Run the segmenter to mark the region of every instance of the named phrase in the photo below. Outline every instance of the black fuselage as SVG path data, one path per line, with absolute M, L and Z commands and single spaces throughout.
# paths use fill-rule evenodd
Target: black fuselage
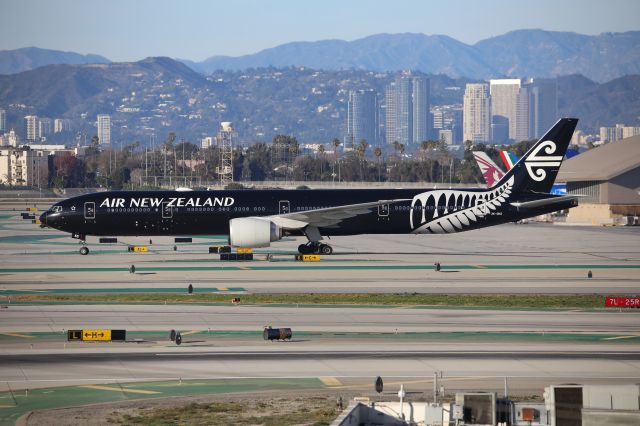
M 372 208 L 370 212 L 342 220 L 339 225 L 319 229 L 322 235 L 390 234 L 415 233 L 446 233 L 474 229 L 514 221 L 567 207 L 557 204 L 552 207 L 532 209 L 522 212 L 503 201 L 498 208 L 488 208 L 467 225 L 459 226 L 456 220 L 449 231 L 446 225 L 424 227 L 436 218 L 442 220 L 455 213 L 466 217 L 492 200 L 492 191 L 487 189 L 444 190 L 432 189 L 408 189 L 330 190 L 232 190 L 210 191 L 118 191 L 102 192 L 75 197 L 58 203 L 41 216 L 42 224 L 77 235 L 120 236 L 229 235 L 229 219 L 244 217 L 263 217 L 384 200 L 407 200 Z

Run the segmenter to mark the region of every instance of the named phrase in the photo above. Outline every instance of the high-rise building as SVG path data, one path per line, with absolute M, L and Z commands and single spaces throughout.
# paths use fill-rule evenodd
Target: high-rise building
M 388 86 L 385 93 L 387 114 L 386 119 L 386 129 L 387 143 L 400 142 L 406 146 L 418 143 L 429 138 L 432 126 L 430 112 L 430 80 L 422 76 L 414 76 L 406 72 L 396 77 L 395 81 Z
M 624 126 L 622 129 L 622 139 L 624 139 L 635 136 L 640 135 L 640 127 L 636 126 Z
M 491 119 L 491 100 L 489 94 L 489 86 L 486 84 L 472 84 L 467 84 L 465 90 L 463 108 L 463 141 L 469 140 L 475 143 L 484 143 L 490 141 Z
M 6 132 L 6 112 L 4 109 L 0 109 L 0 134 L 2 134 Z
M 435 107 L 432 111 L 432 130 L 433 128 L 435 134 L 441 130 L 445 128 L 445 114 L 444 110 L 438 107 Z
M 209 136 L 201 139 L 201 145 L 202 149 L 207 149 L 215 145 L 214 141 L 214 137 Z
M 417 76 L 412 79 L 413 91 L 412 99 L 413 105 L 413 138 L 412 142 L 417 145 L 424 141 L 429 139 L 431 132 L 430 101 L 430 81 L 427 77 Z
M 34 115 L 28 115 L 30 116 L 25 116 L 24 120 L 26 141 L 27 144 L 32 143 L 36 143 L 40 141 L 40 127 L 38 117 Z
M 530 123 L 530 90 L 528 86 L 521 86 L 516 97 L 516 118 L 515 135 L 514 140 L 517 141 L 529 140 L 531 138 Z
M 385 138 L 387 144 L 393 144 L 396 140 L 396 115 L 395 92 L 395 83 L 392 82 L 389 86 L 386 87 L 385 94 Z
M 6 136 L 8 146 L 17 147 L 19 144 L 19 139 L 17 134 L 14 129 L 11 129 Z
M 39 127 L 40 137 L 42 138 L 52 133 L 53 127 L 53 122 L 50 118 L 46 118 L 43 117 L 39 118 Z
M 97 116 L 97 135 L 99 139 L 99 145 L 110 145 L 110 116 L 105 114 L 101 114 Z
M 407 146 L 413 141 L 413 127 L 412 82 L 411 78 L 408 74 L 404 74 L 397 77 L 395 81 L 395 104 L 396 112 L 395 116 L 396 138 L 399 142 Z
M 599 140 L 602 142 L 614 142 L 626 138 L 634 136 L 640 135 L 640 127 L 626 126 L 623 124 L 616 124 L 615 127 L 600 127 L 599 132 Z
M 378 146 L 378 108 L 377 93 L 372 90 L 351 90 L 349 94 L 347 117 L 347 127 L 345 137 L 344 146 L 348 148 L 353 148 L 363 139 L 367 141 L 371 146 Z
M 521 83 L 520 79 L 491 79 L 490 84 L 491 110 L 492 126 L 497 132 L 492 135 L 494 143 L 507 143 L 516 139 L 517 129 L 517 119 L 518 101 L 520 93 Z M 507 130 L 507 140 L 504 139 L 505 134 L 504 129 L 505 125 Z
M 530 94 L 530 137 L 539 138 L 543 136 L 555 123 L 558 119 L 557 94 L 557 79 L 532 79 L 528 85 Z
M 54 133 L 56 133 L 67 132 L 71 130 L 71 121 L 67 119 L 55 119 L 54 122 Z

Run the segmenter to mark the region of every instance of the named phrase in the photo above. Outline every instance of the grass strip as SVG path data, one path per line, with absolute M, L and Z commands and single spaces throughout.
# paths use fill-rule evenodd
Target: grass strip
M 106 303 L 191 303 L 195 304 L 218 303 L 229 304 L 234 297 L 239 297 L 242 304 L 273 305 L 321 305 L 384 306 L 431 307 L 437 306 L 458 307 L 553 309 L 585 309 L 604 308 L 604 295 L 515 295 L 493 294 L 472 295 L 468 294 L 452 295 L 438 294 L 403 293 L 305 293 L 301 294 L 244 294 L 239 296 L 220 294 L 112 294 L 42 295 L 37 294 L 12 296 L 10 300 L 19 302 Z

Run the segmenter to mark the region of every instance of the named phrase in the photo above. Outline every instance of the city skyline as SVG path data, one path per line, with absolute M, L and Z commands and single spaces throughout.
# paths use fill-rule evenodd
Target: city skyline
M 411 1 L 373 6 L 363 1 L 339 2 L 332 0 L 314 5 L 290 1 L 274 2 L 265 9 L 264 4 L 255 0 L 233 3 L 194 1 L 183 3 L 148 1 L 126 2 L 118 0 L 109 3 L 110 7 L 100 9 L 101 21 L 115 25 L 95 25 L 94 19 L 97 2 L 69 0 L 54 3 L 41 0 L 12 1 L 3 4 L 4 16 L 29 17 L 31 24 L 27 33 L 22 19 L 8 19 L 0 29 L 0 49 L 7 50 L 30 46 L 103 55 L 114 61 L 129 61 L 151 56 L 166 56 L 199 61 L 217 55 L 241 56 L 294 41 L 313 41 L 333 39 L 353 40 L 380 33 L 415 33 L 447 35 L 469 44 L 518 29 L 535 28 L 556 31 L 567 31 L 593 35 L 605 32 L 620 32 L 637 30 L 636 16 L 640 15 L 640 3 L 630 0 L 614 0 L 606 3 L 590 0 L 581 2 L 544 0 L 514 7 L 507 0 L 493 0 L 491 5 L 470 1 L 448 5 Z M 188 23 L 180 26 L 180 31 L 171 30 L 176 22 Z M 492 21 L 492 26 L 477 24 L 483 21 Z M 411 14 L 397 13 L 399 10 L 411 10 Z M 238 23 L 242 23 L 243 32 L 237 31 Z M 41 12 L 33 15 L 33 9 Z M 365 6 L 367 14 L 361 13 Z

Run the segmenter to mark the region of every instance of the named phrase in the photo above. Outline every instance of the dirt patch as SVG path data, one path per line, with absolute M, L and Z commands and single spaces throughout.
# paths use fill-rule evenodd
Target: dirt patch
M 266 426 L 287 425 L 329 425 L 342 410 L 338 407 L 337 398 L 342 396 L 345 408 L 353 394 L 313 390 L 305 391 L 297 390 L 293 392 L 273 391 L 250 393 L 219 395 L 221 394 L 127 401 L 106 404 L 35 411 L 26 418 L 24 424 L 31 426 L 40 426 L 53 424 L 73 426 L 88 425 L 158 425 L 179 424 L 202 425 L 262 425 Z

